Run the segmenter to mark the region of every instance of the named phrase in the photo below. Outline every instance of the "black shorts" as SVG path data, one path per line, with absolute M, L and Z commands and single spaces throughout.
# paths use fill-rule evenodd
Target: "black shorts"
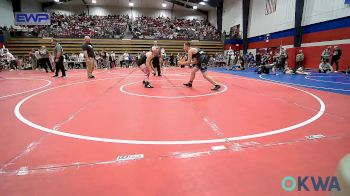
M 160 62 L 159 57 L 154 57 L 152 61 L 153 66 L 156 67 L 160 66 Z
M 141 66 L 141 65 L 146 63 L 146 59 L 147 59 L 146 55 L 142 55 L 138 58 L 137 63 L 137 65 L 140 66 Z
M 199 55 L 197 58 L 198 64 L 193 65 L 196 67 L 203 73 L 207 71 L 207 66 L 209 61 L 209 57 L 207 55 L 203 54 Z

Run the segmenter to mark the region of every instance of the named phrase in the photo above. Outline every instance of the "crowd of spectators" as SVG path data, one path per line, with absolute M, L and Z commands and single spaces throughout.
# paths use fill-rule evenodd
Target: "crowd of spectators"
M 129 15 L 119 15 L 97 16 L 87 15 L 83 14 L 77 15 L 67 15 L 52 13 L 51 16 L 51 25 L 47 26 L 42 25 L 36 26 L 16 26 L 8 28 L 9 33 L 11 37 L 51 37 L 68 38 L 83 37 L 87 35 L 92 37 L 99 38 L 114 38 L 117 36 L 123 36 L 126 30 L 128 23 L 129 19 Z
M 129 34 L 132 38 L 147 39 L 173 39 L 212 40 L 220 40 L 221 36 L 220 32 L 206 20 L 192 19 L 171 19 L 167 17 L 159 17 L 155 18 L 143 16 L 131 20 L 128 15 L 110 15 L 106 16 L 88 15 L 83 14 L 65 15 L 57 13 L 51 13 L 51 25 L 27 26 L 21 26 L 1 27 L 1 30 L 8 32 L 11 37 L 44 37 L 67 38 L 78 38 L 88 36 L 95 38 L 126 38 Z
M 155 18 L 143 16 L 141 17 L 137 17 L 135 21 L 132 24 L 132 32 L 134 38 L 159 39 L 181 39 L 204 40 L 220 40 L 220 32 L 213 26 L 205 20 L 191 19 L 193 20 L 185 19 L 177 19 L 173 20 L 168 17 L 159 17 Z
M 285 48 L 281 47 L 282 48 L 276 48 L 275 52 L 263 50 L 261 51 L 257 51 L 255 57 L 251 52 L 243 54 L 239 51 L 234 51 L 231 49 L 227 50 L 226 56 L 227 68 L 231 70 L 243 70 L 249 67 L 254 67 L 258 68 L 255 71 L 260 74 L 269 74 L 271 70 L 273 74 L 277 74 L 278 69 L 279 70 L 286 74 L 309 74 L 309 72 L 306 72 L 303 62 L 304 62 L 305 56 L 301 48 L 295 56 L 295 65 L 288 65 L 288 56 L 287 52 Z M 326 47 L 321 55 L 321 62 L 319 65 L 318 72 L 323 73 L 338 72 L 339 68 L 339 62 L 341 58 L 342 52 L 339 46 L 333 46 L 333 51 L 331 46 Z M 350 68 L 347 69 L 346 73 L 348 73 Z M 335 69 L 333 69 L 333 64 L 335 64 Z

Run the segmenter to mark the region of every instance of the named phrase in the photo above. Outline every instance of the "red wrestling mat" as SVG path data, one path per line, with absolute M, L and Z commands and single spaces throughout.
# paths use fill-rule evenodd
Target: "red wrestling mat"
M 3 121 L 0 125 L 2 147 L 0 151 L 0 192 L 4 195 L 70 195 L 74 194 L 87 195 L 238 195 L 322 195 L 328 192 L 287 192 L 281 188 L 281 180 L 286 176 L 331 176 L 335 174 L 338 161 L 350 150 L 349 133 L 350 102 L 348 96 L 303 88 L 299 88 L 253 79 L 216 73 L 210 73 L 223 87 L 217 92 L 211 91 L 212 85 L 203 79 L 199 71 L 192 89 L 181 85 L 188 81 L 190 69 L 166 68 L 162 77 L 151 77 L 155 89 L 145 89 L 142 84 L 143 74 L 137 69 L 99 70 L 95 71 L 96 80 L 87 80 L 85 70 L 69 70 L 66 78 L 51 78 L 49 74 L 36 71 L 0 72 L 0 110 Z

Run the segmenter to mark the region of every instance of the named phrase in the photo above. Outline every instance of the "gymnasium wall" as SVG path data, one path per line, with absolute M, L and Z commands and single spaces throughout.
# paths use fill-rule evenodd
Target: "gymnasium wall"
M 295 6 L 296 0 L 277 0 L 277 4 L 275 12 L 265 16 L 265 8 L 266 0 L 251 0 L 250 3 L 249 26 L 248 27 L 248 38 L 266 34 L 285 30 L 290 29 L 294 27 L 295 11 Z
M 0 26 L 9 26 L 14 25 L 14 18 L 12 6 L 11 0 L 0 0 L 0 11 L 1 15 L 0 20 Z
M 350 66 L 350 16 L 341 18 L 305 26 L 304 25 L 303 37 L 303 41 L 301 46 L 307 58 L 305 58 L 305 64 L 309 67 L 315 68 L 319 65 L 320 61 L 320 56 L 323 50 L 328 46 L 333 46 L 338 45 L 341 49 L 343 54 L 340 61 L 340 69 L 343 70 Z
M 265 6 L 265 1 L 259 0 L 251 0 L 251 3 L 248 35 L 249 47 L 249 52 L 261 48 L 269 48 L 282 46 L 287 49 L 289 55 L 288 64 L 294 67 L 295 61 L 295 55 L 298 50 L 301 49 L 305 52 L 305 58 L 304 62 L 306 67 L 311 68 L 317 68 L 320 62 L 320 56 L 323 50 L 328 46 L 333 46 L 338 45 L 342 50 L 343 54 L 340 63 L 340 69 L 343 70 L 350 66 L 350 6 L 344 4 L 344 0 L 305 0 L 302 24 L 303 26 L 303 36 L 301 48 L 299 48 L 293 48 L 294 38 L 294 22 L 295 0 L 278 0 L 276 12 L 272 14 L 265 16 Z M 240 40 L 225 40 L 225 51 L 229 48 L 240 50 L 241 46 L 234 47 Z M 283 16 L 284 11 L 286 16 Z M 288 17 L 293 18 L 288 20 Z
M 233 26 L 238 25 L 240 25 L 240 31 L 242 31 L 243 18 L 242 17 L 242 0 L 224 0 L 223 5 L 223 16 L 222 27 L 222 31 L 230 32 L 230 28 Z
M 345 4 L 343 0 L 305 0 L 304 6 L 303 17 L 302 25 L 304 26 L 321 22 L 332 20 L 349 16 L 350 12 L 350 6 Z
M 216 8 L 211 10 L 208 12 L 208 20 L 216 29 L 217 27 L 217 12 Z
M 89 11 L 86 6 L 80 5 L 70 5 L 58 4 L 47 9 L 48 10 L 58 12 L 69 15 L 74 14 L 79 14 L 83 12 L 88 13 L 88 11 L 90 15 L 101 15 L 101 16 L 117 14 L 127 14 L 133 18 L 144 15 L 144 16 L 155 17 L 163 16 L 172 18 L 173 17 L 191 19 L 195 18 L 198 19 L 205 19 L 206 17 L 205 15 L 200 13 L 189 10 L 174 10 L 173 13 L 170 9 L 166 9 L 158 10 L 160 9 L 142 8 L 137 8 L 123 7 L 93 6 L 89 6 Z
M 0 0 L 0 26 L 13 26 L 14 24 L 14 15 L 13 11 L 12 4 L 11 0 Z M 29 1 L 24 1 L 22 0 L 21 2 L 21 6 L 22 12 L 40 12 L 42 11 L 41 4 L 35 1 L 27 2 Z
M 27 1 L 21 0 L 21 8 L 22 12 L 41 12 L 43 11 L 41 5 L 42 4 L 38 2 L 33 0 L 31 1 Z
M 350 66 L 350 17 L 346 17 L 309 25 L 303 27 L 303 33 L 302 44 L 300 48 L 293 49 L 294 29 L 270 33 L 269 40 L 267 43 L 265 35 L 249 38 L 249 49 L 269 48 L 274 47 L 278 47 L 282 45 L 285 48 L 289 48 L 287 51 L 289 55 L 288 63 L 294 67 L 295 61 L 295 55 L 298 49 L 302 49 L 305 54 L 305 58 L 304 62 L 306 67 L 311 68 L 317 68 L 320 62 L 320 56 L 323 50 L 328 46 L 333 46 L 337 45 L 341 47 L 343 54 L 340 63 L 340 69 L 343 70 Z
M 87 7 L 83 5 L 69 5 L 61 4 L 57 4 L 53 6 L 51 6 L 45 9 L 45 11 L 53 11 L 58 12 L 65 15 L 71 15 L 76 14 L 87 13 Z
M 295 54 L 297 50 L 302 49 L 305 54 L 305 58 L 304 62 L 306 67 L 311 68 L 317 68 L 320 62 L 320 56 L 323 50 L 328 46 L 332 46 L 337 45 L 341 47 L 343 54 L 340 63 L 340 69 L 343 70 L 350 66 L 350 17 L 345 17 L 304 26 L 303 27 L 303 35 L 301 48 L 292 49 L 293 47 L 294 33 L 294 29 L 270 33 L 269 42 L 266 42 L 266 37 L 265 35 L 249 38 L 249 48 L 252 49 L 264 48 L 277 47 L 282 45 L 286 48 L 291 48 L 287 50 L 290 57 L 288 61 L 290 65 L 294 66 L 295 62 Z

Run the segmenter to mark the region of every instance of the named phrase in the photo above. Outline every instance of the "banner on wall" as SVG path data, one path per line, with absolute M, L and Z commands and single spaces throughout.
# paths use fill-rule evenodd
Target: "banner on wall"
M 15 25 L 51 25 L 51 20 L 50 13 L 46 12 L 34 13 L 30 13 L 16 12 L 15 15 Z
M 265 15 L 268 15 L 272 13 L 276 12 L 277 0 L 266 0 L 265 13 Z
M 345 0 L 345 4 L 350 4 L 350 0 Z

